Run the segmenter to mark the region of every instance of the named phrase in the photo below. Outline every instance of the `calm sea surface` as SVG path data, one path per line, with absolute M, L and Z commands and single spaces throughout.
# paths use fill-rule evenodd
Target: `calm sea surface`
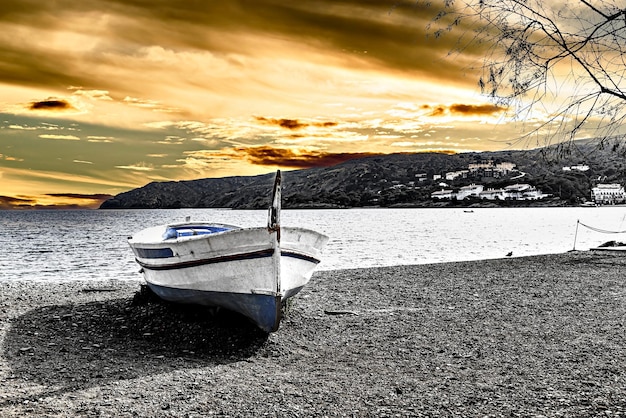
M 330 240 L 318 269 L 325 270 L 502 258 L 511 251 L 514 257 L 565 252 L 572 249 L 585 250 L 610 240 L 626 241 L 626 234 L 609 234 L 596 232 L 577 223 L 609 231 L 626 230 L 626 207 L 599 207 L 595 208 L 517 208 L 475 209 L 470 214 L 461 209 L 359 209 L 337 210 L 282 210 L 281 221 L 282 225 L 307 227 L 329 235 Z M 192 220 L 221 222 L 243 226 L 260 226 L 266 224 L 266 211 L 250 211 L 207 209 L 181 209 L 177 210 L 110 210 L 60 211 L 0 211 L 0 280 L 28 280 L 51 281 L 119 279 L 137 280 L 141 278 L 126 238 L 144 227 L 181 220 L 190 215 Z

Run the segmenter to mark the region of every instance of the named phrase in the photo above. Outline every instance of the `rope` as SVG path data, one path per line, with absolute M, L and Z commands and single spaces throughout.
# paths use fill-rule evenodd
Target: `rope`
M 611 234 L 615 234 L 626 233 L 626 230 L 618 231 L 611 231 L 593 227 L 590 226 L 579 222 L 579 224 L 593 231 L 600 233 Z

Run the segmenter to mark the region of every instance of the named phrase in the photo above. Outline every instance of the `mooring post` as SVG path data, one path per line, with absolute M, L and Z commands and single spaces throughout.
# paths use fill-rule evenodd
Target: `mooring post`
M 572 251 L 575 251 L 575 248 L 577 240 L 577 236 L 579 224 L 580 223 L 578 219 L 577 221 L 575 234 L 574 245 Z

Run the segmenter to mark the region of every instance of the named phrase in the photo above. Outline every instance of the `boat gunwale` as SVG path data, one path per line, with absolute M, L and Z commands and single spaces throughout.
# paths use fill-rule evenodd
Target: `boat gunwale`
M 214 223 L 206 223 L 203 225 L 218 226 L 228 226 L 234 228 L 228 230 L 215 232 L 207 234 L 203 234 L 166 238 L 164 239 L 161 234 L 158 240 L 149 240 L 145 239 L 141 240 L 137 240 L 134 236 L 128 239 L 129 244 L 133 246 L 145 244 L 149 245 L 168 244 L 205 239 L 215 236 L 234 233 L 241 233 L 245 231 L 262 230 L 267 230 L 270 234 L 272 233 L 267 226 L 243 227 L 238 227 L 233 225 Z M 325 238 L 328 239 L 328 236 L 311 229 L 302 227 L 280 226 L 284 236 L 284 231 L 290 230 L 295 231 L 310 232 Z M 193 225 L 200 226 L 201 223 L 196 222 L 194 223 L 168 224 L 160 225 L 156 227 L 146 228 L 135 235 L 139 235 L 146 230 L 151 229 L 163 228 L 163 231 L 167 231 L 167 229 L 175 225 Z

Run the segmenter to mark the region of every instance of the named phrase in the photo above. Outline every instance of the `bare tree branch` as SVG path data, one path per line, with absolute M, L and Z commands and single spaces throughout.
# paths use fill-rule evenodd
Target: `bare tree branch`
M 487 47 L 478 84 L 482 92 L 499 104 L 506 104 L 515 109 L 514 117 L 519 119 L 530 118 L 533 113 L 539 111 L 546 114 L 544 121 L 530 136 L 542 131 L 546 142 L 560 142 L 586 136 L 608 137 L 621 132 L 626 115 L 626 6 L 619 0 L 598 1 L 586 0 L 567 0 L 559 2 L 545 2 L 541 0 L 448 0 L 443 2 L 443 11 L 436 20 L 440 30 L 451 31 L 460 27 L 473 28 L 474 33 L 461 49 L 479 44 Z

